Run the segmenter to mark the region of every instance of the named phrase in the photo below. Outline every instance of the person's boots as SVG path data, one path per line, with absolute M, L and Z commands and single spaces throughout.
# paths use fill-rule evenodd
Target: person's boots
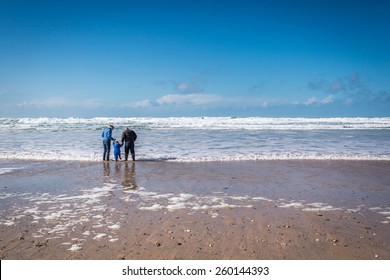
M 128 159 L 128 154 L 125 154 L 125 161 L 129 160 Z
M 131 153 L 132 157 L 132 160 L 135 161 L 135 153 Z

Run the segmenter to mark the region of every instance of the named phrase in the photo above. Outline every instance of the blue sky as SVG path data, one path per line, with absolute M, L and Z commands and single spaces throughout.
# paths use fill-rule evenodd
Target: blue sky
M 390 2 L 386 1 L 332 1 L 251 1 L 247 0 L 231 1 L 146 1 L 38 1 L 0 0 L 0 117 L 62 117 L 207 116 L 313 117 L 390 116 Z

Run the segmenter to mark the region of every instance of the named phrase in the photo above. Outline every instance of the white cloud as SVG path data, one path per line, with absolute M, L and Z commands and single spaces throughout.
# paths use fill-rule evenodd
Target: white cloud
M 334 99 L 334 96 L 332 95 L 330 95 L 325 98 L 321 100 L 321 104 L 326 104 L 333 103 Z
M 317 102 L 317 98 L 313 97 L 310 97 L 307 101 L 303 102 L 304 105 L 308 105 L 315 104 Z
M 199 106 L 200 105 L 204 105 L 215 104 L 223 99 L 220 96 L 216 95 L 198 94 L 194 93 L 192 94 L 182 95 L 176 94 L 166 95 L 156 100 L 156 102 L 160 105 L 176 105 L 187 104 Z
M 183 92 L 187 92 L 190 88 L 190 86 L 189 85 L 184 83 L 181 83 L 176 86 L 176 87 L 178 91 Z
M 143 108 L 151 107 L 156 106 L 167 106 L 186 105 L 199 106 L 216 104 L 224 99 L 217 95 L 207 94 L 203 94 L 195 93 L 193 94 L 188 94 L 184 95 L 180 94 L 173 94 L 165 95 L 155 100 L 145 100 L 132 102 L 122 105 L 122 107 Z
M 331 103 L 334 101 L 334 97 L 333 95 L 329 95 L 323 99 L 319 100 L 315 97 L 311 97 L 306 101 L 302 103 L 307 106 L 312 105 L 323 105 Z
M 193 107 L 202 106 L 207 106 L 215 108 L 219 107 L 232 108 L 240 108 L 259 107 L 264 108 L 269 106 L 272 102 L 262 99 L 250 97 L 223 97 L 219 95 L 211 94 L 191 93 L 193 94 L 171 94 L 165 95 L 155 100 L 144 100 L 140 101 L 132 102 L 122 105 L 122 107 L 140 108 L 157 107 L 187 106 L 195 106 Z
M 41 100 L 26 101 L 18 104 L 19 107 L 36 108 L 47 108 L 68 107 L 91 108 L 101 107 L 102 103 L 100 99 L 93 99 L 81 100 L 69 99 L 62 97 L 52 97 L 47 99 Z
M 154 102 L 153 102 L 149 100 L 141 100 L 143 101 L 139 101 L 127 103 L 122 105 L 121 107 L 125 107 L 140 108 L 144 108 L 153 106 Z
M 182 94 L 195 94 L 200 93 L 205 91 L 207 82 L 206 80 L 199 78 L 194 78 L 189 81 L 185 82 L 173 80 L 155 82 L 157 86 L 167 88 L 171 88 L 174 92 Z

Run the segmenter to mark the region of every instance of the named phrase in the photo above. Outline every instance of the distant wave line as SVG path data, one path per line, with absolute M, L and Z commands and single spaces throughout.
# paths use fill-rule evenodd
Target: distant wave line
M 196 117 L 192 118 L 184 117 L 178 117 L 176 118 L 0 118 L 0 131 L 8 130 L 10 129 L 14 131 L 22 130 L 53 131 L 57 129 L 96 130 L 102 129 L 109 124 L 114 124 L 119 128 L 123 128 L 129 126 L 135 129 L 192 129 L 219 130 L 223 129 L 240 130 L 361 130 L 390 130 L 390 118 L 269 118 L 251 117 L 245 118 L 223 117 Z

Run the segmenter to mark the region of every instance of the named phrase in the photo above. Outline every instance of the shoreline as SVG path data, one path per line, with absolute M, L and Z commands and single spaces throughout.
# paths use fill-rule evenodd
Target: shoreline
M 293 156 L 285 155 L 285 156 L 276 158 L 272 156 L 262 156 L 247 158 L 239 158 L 219 159 L 211 158 L 185 159 L 178 159 L 173 157 L 151 158 L 143 158 L 138 157 L 136 161 L 139 162 L 158 162 L 181 163 L 209 163 L 250 162 L 258 162 L 281 161 L 317 161 L 322 162 L 331 161 L 338 162 L 336 161 L 367 162 L 390 162 L 389 156 L 385 155 L 373 155 L 340 157 L 329 155 L 325 157 L 317 156 Z M 97 163 L 102 162 L 101 155 L 92 160 L 83 158 L 77 159 L 73 159 L 43 158 L 34 159 L 36 158 L 10 157 L 0 157 L 0 161 L 9 161 L 13 162 L 17 161 L 24 162 L 54 162 Z M 114 157 L 111 156 L 110 162 L 116 162 L 112 158 Z M 122 159 L 117 161 L 123 161 Z
M 227 162 L 200 162 L 196 163 L 141 161 L 124 163 L 111 162 L 11 161 L 0 160 L 0 168 L 13 167 L 8 173 L 1 174 L 0 192 L 1 196 L 0 221 L 0 259 L 7 259 L 354 259 L 390 259 L 390 174 L 390 161 L 302 160 L 282 160 Z

